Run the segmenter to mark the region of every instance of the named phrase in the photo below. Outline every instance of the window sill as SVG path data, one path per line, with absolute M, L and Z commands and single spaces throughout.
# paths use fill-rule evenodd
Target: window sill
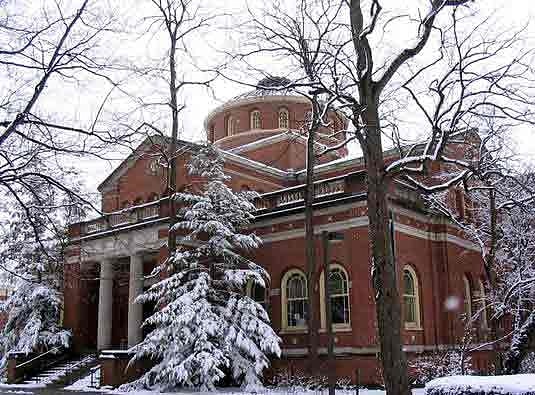
M 404 329 L 408 331 L 423 331 L 423 327 L 421 326 L 405 325 L 404 324 Z
M 352 332 L 352 327 L 349 325 L 343 325 L 339 326 L 333 326 L 333 333 L 339 333 L 348 332 Z M 320 328 L 319 333 L 326 333 L 328 329 L 324 328 Z
M 279 331 L 279 334 L 304 334 L 308 333 L 308 328 L 304 327 L 299 327 L 295 328 L 285 328 Z

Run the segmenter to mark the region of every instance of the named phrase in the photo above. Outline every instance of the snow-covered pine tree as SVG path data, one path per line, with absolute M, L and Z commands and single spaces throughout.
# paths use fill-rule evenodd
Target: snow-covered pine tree
M 63 249 L 65 238 L 57 204 L 53 203 L 54 197 L 45 191 L 36 190 L 34 195 L 26 206 L 27 212 L 16 212 L 0 237 L 0 264 L 15 283 L 14 292 L 0 305 L 0 309 L 8 318 L 0 336 L 0 370 L 6 369 L 8 352 L 21 352 L 27 354 L 46 351 L 60 346 L 69 347 L 70 332 L 60 327 L 62 300 L 61 288 L 62 282 Z
M 270 326 L 268 315 L 262 306 L 246 295 L 244 291 L 247 283 L 252 282 L 265 288 L 268 277 L 267 272 L 248 258 L 247 254 L 259 246 L 262 240 L 246 229 L 253 217 L 254 206 L 245 195 L 234 193 L 225 183 L 229 178 L 223 172 L 223 160 L 218 151 L 210 145 L 201 147 L 188 163 L 188 169 L 191 176 L 200 180 L 197 192 L 178 193 L 175 197 L 182 207 L 179 211 L 179 220 L 174 230 L 185 234 L 176 253 L 160 268 L 169 274 L 139 297 L 138 303 L 154 302 L 156 306 L 155 313 L 145 321 L 143 325 L 153 329 L 138 346 L 134 347 L 135 355 L 131 362 L 149 357 L 156 362 L 154 367 L 130 386 L 166 389 L 180 386 L 199 387 L 204 390 L 214 390 L 217 383 L 228 374 L 249 391 L 262 385 L 260 380 L 263 370 L 269 365 L 268 354 L 280 355 L 280 339 Z

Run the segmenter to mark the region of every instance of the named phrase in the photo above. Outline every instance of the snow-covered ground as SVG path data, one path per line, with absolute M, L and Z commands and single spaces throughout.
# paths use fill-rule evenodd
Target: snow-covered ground
M 200 392 L 196 390 L 182 390 L 177 392 L 167 393 L 163 393 L 156 391 L 143 391 L 123 392 L 104 387 L 98 389 L 91 386 L 91 379 L 89 375 L 68 386 L 65 390 L 91 392 L 102 392 L 112 394 L 147 395 L 161 394 L 162 395 L 215 395 L 211 392 Z M 257 395 L 324 395 L 328 394 L 328 390 L 308 390 L 300 388 L 290 387 L 285 388 L 266 388 L 258 392 Z M 222 395 L 249 395 L 237 388 L 222 388 L 215 394 Z M 385 391 L 377 389 L 359 389 L 359 395 L 385 395 Z M 356 390 L 336 390 L 337 395 L 356 395 Z M 423 388 L 413 390 L 413 395 L 424 395 L 425 392 Z
M 535 394 L 535 374 L 518 374 L 520 375 L 498 376 L 455 376 L 445 377 L 433 380 L 426 384 L 426 388 L 430 394 L 442 392 L 451 394 L 470 393 L 512 394 Z

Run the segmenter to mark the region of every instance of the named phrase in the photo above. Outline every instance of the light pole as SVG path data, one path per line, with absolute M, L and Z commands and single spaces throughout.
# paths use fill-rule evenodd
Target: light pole
M 328 379 L 328 383 L 329 395 L 335 395 L 336 375 L 334 360 L 334 341 L 332 325 L 332 317 L 330 296 L 329 281 L 330 270 L 329 259 L 329 254 L 328 247 L 330 243 L 341 242 L 344 238 L 344 234 L 337 232 L 331 232 L 323 231 L 322 234 L 324 278 L 325 311 L 327 338 L 328 338 L 327 351 Z

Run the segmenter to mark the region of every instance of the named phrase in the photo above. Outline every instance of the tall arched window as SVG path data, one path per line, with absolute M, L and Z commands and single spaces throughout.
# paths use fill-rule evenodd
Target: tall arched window
M 227 119 L 227 135 L 230 136 L 234 135 L 236 132 L 236 123 L 234 117 L 231 115 L 229 115 Z
M 466 315 L 467 319 L 471 319 L 472 315 L 472 294 L 470 281 L 466 275 L 463 276 L 464 296 L 464 314 Z
M 415 270 L 410 266 L 406 266 L 403 271 L 403 303 L 404 323 L 406 328 L 411 329 L 418 329 L 421 327 L 420 312 L 419 291 L 418 280 Z
M 287 272 L 283 277 L 281 286 L 282 318 L 282 329 L 305 329 L 307 324 L 307 312 L 308 294 L 306 277 L 302 271 L 295 269 Z
M 285 108 L 283 108 L 279 110 L 278 123 L 278 127 L 284 129 L 288 129 L 289 127 L 289 114 L 287 109 Z
M 349 284 L 348 275 L 344 267 L 335 263 L 329 264 L 329 293 L 331 304 L 331 318 L 334 330 L 350 327 L 350 309 Z M 320 289 L 321 311 L 321 327 L 326 329 L 326 313 L 325 298 L 324 275 L 323 271 L 320 276 Z
M 260 111 L 256 110 L 255 110 L 251 112 L 250 119 L 250 128 L 253 129 L 260 129 L 261 127 L 261 115 Z
M 487 316 L 486 303 L 486 298 L 484 286 L 483 282 L 480 279 L 478 282 L 479 290 L 479 294 L 477 300 L 477 306 L 479 317 L 480 326 L 483 330 L 484 329 L 488 328 Z
M 250 280 L 247 284 L 246 291 L 247 296 L 248 296 L 256 302 L 263 306 L 265 309 L 266 307 L 266 289 L 258 283 L 251 281 Z

